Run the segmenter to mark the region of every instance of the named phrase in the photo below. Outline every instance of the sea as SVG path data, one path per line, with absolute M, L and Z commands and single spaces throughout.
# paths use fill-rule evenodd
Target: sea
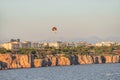
M 0 80 L 120 80 L 120 63 L 116 63 L 112 64 L 94 64 L 84 65 L 80 65 L 64 66 L 48 67 L 35 68 L 23 69 L 18 69 L 4 70 L 0 70 Z

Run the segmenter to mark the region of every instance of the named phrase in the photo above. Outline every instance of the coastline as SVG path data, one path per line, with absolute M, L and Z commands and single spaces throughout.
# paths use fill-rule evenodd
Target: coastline
M 18 54 L 11 54 L 5 53 L 7 54 L 0 54 L 0 70 L 16 69 L 27 68 L 37 68 L 41 67 L 54 66 L 66 66 L 75 65 L 90 64 L 99 64 L 106 63 L 104 64 L 109 63 L 120 63 L 120 55 L 109 55 L 111 54 L 107 55 L 70 55 L 69 57 L 61 54 L 62 55 L 57 55 L 55 56 L 51 55 L 47 55 L 47 57 L 41 59 L 37 59 L 33 56 L 35 55 Z

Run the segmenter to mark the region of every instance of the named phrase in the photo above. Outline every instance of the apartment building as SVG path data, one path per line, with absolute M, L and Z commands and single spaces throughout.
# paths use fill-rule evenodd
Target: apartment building
M 11 39 L 10 42 L 4 43 L 0 45 L 0 47 L 2 47 L 8 50 L 16 50 L 20 48 L 31 48 L 31 42 L 29 41 L 20 42 L 20 39 Z
M 14 50 L 19 49 L 20 45 L 20 42 L 9 42 L 7 43 L 1 44 L 0 46 L 7 49 L 8 50 Z
M 31 42 L 29 41 L 22 41 L 24 42 L 20 42 L 20 48 L 31 48 Z
M 58 41 L 56 42 L 52 42 L 48 43 L 49 47 L 53 47 L 57 48 L 62 47 L 62 42 Z
M 114 42 L 98 42 L 100 43 L 96 43 L 95 46 L 100 46 L 98 47 L 105 46 L 111 46 L 115 44 Z

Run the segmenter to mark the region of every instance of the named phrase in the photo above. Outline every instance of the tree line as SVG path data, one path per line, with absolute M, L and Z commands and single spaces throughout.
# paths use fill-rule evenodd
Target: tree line
M 57 49 L 54 47 L 46 47 L 37 49 L 33 48 L 20 48 L 16 50 L 7 50 L 4 48 L 0 48 L 0 53 L 2 54 L 6 53 L 17 54 L 34 54 L 36 58 L 43 58 L 47 56 L 45 55 L 53 55 L 54 56 L 58 54 L 72 55 L 76 54 L 74 55 L 78 54 L 83 55 L 96 55 L 109 54 L 113 54 L 114 56 L 115 52 L 114 54 L 114 50 L 120 50 L 120 46 L 100 46 L 102 47 L 94 46 L 79 46 L 77 47 L 60 47 Z

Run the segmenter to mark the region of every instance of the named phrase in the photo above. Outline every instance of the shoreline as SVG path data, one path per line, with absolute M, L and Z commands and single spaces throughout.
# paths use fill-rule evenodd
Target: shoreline
M 100 55 L 102 56 L 98 55 L 97 56 L 93 55 L 95 56 L 91 55 L 69 55 L 69 57 L 67 57 L 64 55 L 56 55 L 58 56 L 49 55 L 46 57 L 42 59 L 36 59 L 34 56 L 34 55 L 17 54 L 16 54 L 0 54 L 0 70 L 5 70 L 18 69 L 22 69 L 26 68 L 24 69 L 35 68 L 46 67 L 51 66 L 49 67 L 58 66 L 62 66 L 60 67 L 65 66 L 77 65 L 92 64 L 103 64 L 116 63 L 120 63 L 120 55 Z
M 20 68 L 8 69 L 4 69 L 0 70 L 1 71 L 8 70 L 6 71 L 10 70 L 8 71 L 13 70 L 20 70 L 29 69 L 27 70 L 31 69 L 35 69 L 44 68 L 48 68 L 61 67 L 67 67 L 80 66 L 93 65 L 101 65 L 110 64 L 108 65 L 113 64 L 120 64 L 120 63 L 102 63 L 100 64 L 83 64 L 73 65 L 61 66 L 51 66 L 43 67 L 39 67 L 27 68 Z

